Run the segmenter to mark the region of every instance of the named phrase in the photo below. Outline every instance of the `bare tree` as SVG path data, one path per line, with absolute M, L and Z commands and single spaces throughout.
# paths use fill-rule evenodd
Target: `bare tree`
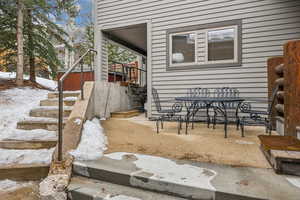
M 23 45 L 24 47 L 23 40 L 23 15 L 24 7 L 23 0 L 18 0 L 17 3 L 17 9 L 18 7 L 17 16 L 17 52 L 18 56 L 17 57 L 17 69 L 16 80 L 16 84 L 19 86 L 23 85 L 23 75 L 24 57 L 24 52 Z

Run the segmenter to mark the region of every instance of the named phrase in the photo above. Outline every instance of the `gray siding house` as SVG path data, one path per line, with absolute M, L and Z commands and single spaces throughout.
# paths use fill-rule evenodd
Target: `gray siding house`
M 151 87 L 156 88 L 162 100 L 173 100 L 178 96 L 184 96 L 188 88 L 199 87 L 221 87 L 226 86 L 239 88 L 241 97 L 256 98 L 267 98 L 267 58 L 283 55 L 283 46 L 286 41 L 300 38 L 300 0 L 294 0 L 94 0 L 95 12 L 95 44 L 98 52 L 95 71 L 96 84 L 108 80 L 108 69 L 107 42 L 111 40 L 145 57 L 147 61 L 147 79 L 149 114 L 155 114 L 155 107 L 151 95 Z M 257 107 L 266 108 L 263 103 Z

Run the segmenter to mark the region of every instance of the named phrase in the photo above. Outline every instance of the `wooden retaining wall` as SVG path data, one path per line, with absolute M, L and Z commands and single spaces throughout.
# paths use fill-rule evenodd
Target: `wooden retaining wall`
M 274 128 L 276 122 L 275 117 L 280 117 L 284 123 L 284 135 L 297 136 L 297 126 L 300 126 L 300 40 L 296 40 L 288 42 L 284 46 L 284 56 L 280 57 L 273 57 L 268 60 L 268 92 L 270 97 L 275 86 L 277 84 L 279 85 L 279 89 L 276 100 L 273 110 L 272 123 Z
M 300 125 L 300 40 L 294 40 L 296 41 L 291 41 L 285 44 L 284 49 L 284 66 L 285 64 L 284 71 L 284 86 L 285 90 L 284 101 L 285 125 L 285 135 L 296 136 L 296 127 Z

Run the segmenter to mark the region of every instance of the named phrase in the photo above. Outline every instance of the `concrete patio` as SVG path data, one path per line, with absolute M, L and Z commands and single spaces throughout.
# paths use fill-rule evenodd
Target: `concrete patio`
M 240 131 L 236 130 L 235 126 L 229 126 L 228 135 L 227 139 L 224 138 L 224 134 L 223 125 L 217 125 L 217 129 L 208 128 L 202 123 L 197 123 L 192 131 L 191 127 L 186 136 L 183 130 L 181 135 L 177 135 L 177 123 L 173 122 L 166 122 L 163 130 L 158 134 L 156 133 L 155 122 L 147 120 L 143 115 L 126 119 L 112 118 L 102 122 L 106 134 L 108 138 L 108 149 L 105 153 L 120 152 L 125 152 L 138 153 L 163 157 L 172 159 L 197 161 L 229 165 L 234 166 L 240 166 L 264 168 L 270 168 L 270 165 L 259 148 L 260 144 L 257 135 L 265 134 L 264 127 L 246 127 L 246 137 L 241 137 Z

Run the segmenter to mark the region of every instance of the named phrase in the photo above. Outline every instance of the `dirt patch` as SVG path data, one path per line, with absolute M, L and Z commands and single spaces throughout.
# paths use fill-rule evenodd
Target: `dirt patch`
M 142 117 L 127 119 L 112 119 L 105 121 L 101 121 L 109 142 L 108 150 L 105 153 L 120 152 L 125 152 L 146 154 L 182 160 L 191 160 L 205 162 L 209 162 L 234 166 L 244 166 L 266 168 L 270 168 L 269 164 L 262 153 L 259 148 L 259 141 L 256 135 L 264 134 L 264 127 L 246 127 L 245 133 L 246 137 L 242 139 L 240 132 L 236 130 L 235 126 L 229 126 L 228 135 L 227 139 L 224 138 L 223 125 L 218 125 L 216 129 L 208 128 L 207 129 L 206 124 L 196 124 L 195 129 L 189 130 L 189 134 L 177 135 L 177 123 L 169 122 L 165 124 L 165 128 L 158 134 L 156 134 L 155 127 L 155 123 L 150 121 L 142 120 Z M 240 141 L 245 141 L 245 143 L 241 143 Z
M 0 91 L 3 90 L 15 88 L 20 86 L 17 86 L 15 80 L 1 79 L 0 80 Z M 50 90 L 50 89 L 41 85 L 37 83 L 34 83 L 28 80 L 24 80 L 24 85 L 21 87 L 30 87 L 34 88 Z

